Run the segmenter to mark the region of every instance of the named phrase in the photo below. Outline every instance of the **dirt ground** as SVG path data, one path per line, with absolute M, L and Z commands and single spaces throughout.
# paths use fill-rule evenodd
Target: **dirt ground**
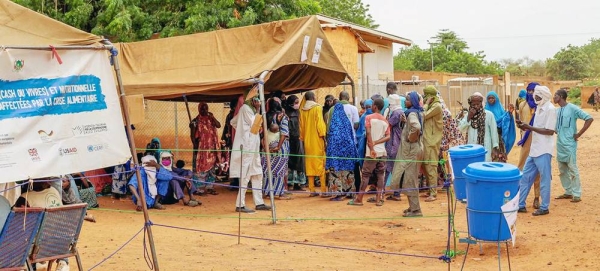
M 238 217 L 234 210 L 235 193 L 220 188 L 221 195 L 201 197 L 202 206 L 193 208 L 170 204 L 164 211 L 150 210 L 152 223 L 205 231 L 200 232 L 152 226 L 161 270 L 408 270 L 446 270 L 448 265 L 437 259 L 447 247 L 447 197 L 441 194 L 436 202 L 421 202 L 425 217 L 408 219 L 400 217 L 403 209 L 407 208 L 407 201 L 395 202 L 388 201 L 382 208 L 369 203 L 361 207 L 347 206 L 345 202 L 331 202 L 326 199 L 310 198 L 305 194 L 294 196 L 293 200 L 276 202 L 278 220 L 276 225 L 271 224 L 271 213 L 242 214 L 241 235 L 280 240 L 289 243 L 242 238 L 238 245 Z M 579 141 L 578 160 L 583 189 L 582 202 L 573 204 L 567 200 L 553 200 L 563 192 L 554 160 L 553 165 L 552 197 L 549 216 L 532 217 L 532 195 L 528 200 L 529 213 L 518 215 L 518 233 L 515 246 L 509 248 L 511 267 L 516 270 L 598 270 L 600 263 L 600 244 L 596 241 L 600 238 L 599 184 L 593 176 L 598 166 L 598 139 L 600 135 L 600 113 L 587 111 L 597 120 Z M 102 209 L 89 211 L 97 217 L 97 223 L 85 222 L 79 245 L 83 263 L 86 270 L 107 257 L 138 232 L 145 220 L 130 201 L 113 201 L 108 196 L 99 199 Z M 124 248 L 95 270 L 147 270 L 141 234 Z M 466 258 L 465 270 L 498 270 L 497 245 L 483 243 L 481 255 L 478 245 L 472 246 Z M 460 238 L 466 237 L 467 228 L 464 204 L 459 204 L 456 213 L 456 227 Z M 460 270 L 464 255 L 459 255 L 450 264 L 451 270 Z M 508 270 L 506 248 L 503 244 L 501 256 L 502 270 Z M 516 164 L 519 147 L 515 147 L 509 158 L 510 163 Z M 467 244 L 459 243 L 456 251 L 464 251 Z M 249 193 L 247 199 L 248 205 L 254 207 Z M 422 256 L 416 257 L 396 254 L 406 254 Z M 220 235 L 216 233 L 230 234 L 235 236 Z M 333 245 L 339 248 L 326 248 Z M 359 250 L 340 249 L 339 247 Z

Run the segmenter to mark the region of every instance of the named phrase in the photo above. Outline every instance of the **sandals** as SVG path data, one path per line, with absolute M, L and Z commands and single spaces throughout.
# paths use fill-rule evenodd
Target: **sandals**
M 185 206 L 194 207 L 200 206 L 201 204 L 201 202 L 194 200 L 190 200 L 186 202 L 184 202 L 184 204 Z
M 379 207 L 384 205 L 384 200 L 380 200 L 376 203 L 376 207 L 377 205 Z
M 319 197 L 324 198 L 329 198 L 333 196 L 329 194 L 328 194 L 323 194 Z
M 291 196 L 284 194 L 281 195 L 277 197 L 279 200 L 291 200 L 292 198 Z
M 206 194 L 213 195 L 219 195 L 219 193 L 214 189 L 207 189 L 206 192 Z
M 555 199 L 573 199 L 573 196 L 571 195 L 566 194 L 562 194 L 562 195 L 555 197 Z
M 363 203 L 361 202 L 355 202 L 354 200 L 350 200 L 347 204 L 347 205 L 356 206 L 363 206 Z
M 342 196 L 337 196 L 332 198 L 331 197 L 330 201 L 340 201 L 344 200 L 344 197 Z
M 319 194 L 314 192 L 312 193 L 310 193 L 309 197 L 315 197 L 319 196 Z
M 386 200 L 397 201 L 401 201 L 401 198 L 400 197 L 396 197 L 392 195 L 391 195 L 387 197 L 386 196 Z
M 152 208 L 155 209 L 161 210 L 165 210 L 166 208 L 161 204 L 157 202 L 156 202 Z
M 376 197 L 371 197 L 367 199 L 367 202 L 372 203 L 376 203 Z

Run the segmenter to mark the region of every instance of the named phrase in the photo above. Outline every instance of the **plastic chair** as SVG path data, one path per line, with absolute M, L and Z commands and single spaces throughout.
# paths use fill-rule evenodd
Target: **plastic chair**
M 11 206 L 8 200 L 4 197 L 0 195 L 0 232 L 1 232 L 9 215 L 10 215 L 11 210 Z
M 44 214 L 44 208 L 15 208 L 10 212 L 0 236 L 0 270 L 6 271 L 11 270 L 26 270 L 28 267 L 31 271 L 31 267 L 26 261 L 31 252 L 33 242 L 41 224 Z
M 47 208 L 36 239 L 35 240 L 33 250 L 29 260 L 30 264 L 41 262 L 48 261 L 48 270 L 51 270 L 53 261 L 74 256 L 77 262 L 78 270 L 83 270 L 81 260 L 76 246 L 82 226 L 86 211 L 87 204 L 83 203 L 51 208 Z

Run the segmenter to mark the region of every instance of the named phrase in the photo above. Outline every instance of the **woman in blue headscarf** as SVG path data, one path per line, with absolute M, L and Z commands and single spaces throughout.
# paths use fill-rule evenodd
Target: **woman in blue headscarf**
M 497 153 L 496 157 L 492 157 L 492 161 L 499 162 L 506 162 L 508 154 L 509 154 L 515 142 L 516 136 L 516 130 L 513 115 L 514 109 L 514 105 L 510 104 L 508 111 L 504 110 L 503 106 L 500 101 L 500 99 L 496 92 L 492 91 L 487 94 L 487 101 L 485 109 L 493 113 L 496 121 L 500 141 L 499 144 L 499 150 Z

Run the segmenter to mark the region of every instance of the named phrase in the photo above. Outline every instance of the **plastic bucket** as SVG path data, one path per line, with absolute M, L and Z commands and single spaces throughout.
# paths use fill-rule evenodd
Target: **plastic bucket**
M 463 175 L 463 170 L 466 169 L 469 164 L 479 162 L 485 162 L 485 157 L 487 152 L 483 146 L 476 144 L 470 144 L 464 145 L 457 146 L 450 148 L 448 152 L 451 160 L 452 168 L 452 172 L 454 179 L 453 183 L 455 196 L 457 200 L 462 200 L 467 199 L 466 188 L 466 181 Z
M 463 173 L 466 178 L 466 191 L 468 200 L 467 205 L 467 218 L 469 234 L 476 239 L 487 241 L 505 241 L 511 239 L 510 230 L 506 222 L 501 206 L 513 199 L 519 190 L 519 181 L 522 175 L 520 171 L 516 166 L 505 163 L 483 162 L 469 164 Z

